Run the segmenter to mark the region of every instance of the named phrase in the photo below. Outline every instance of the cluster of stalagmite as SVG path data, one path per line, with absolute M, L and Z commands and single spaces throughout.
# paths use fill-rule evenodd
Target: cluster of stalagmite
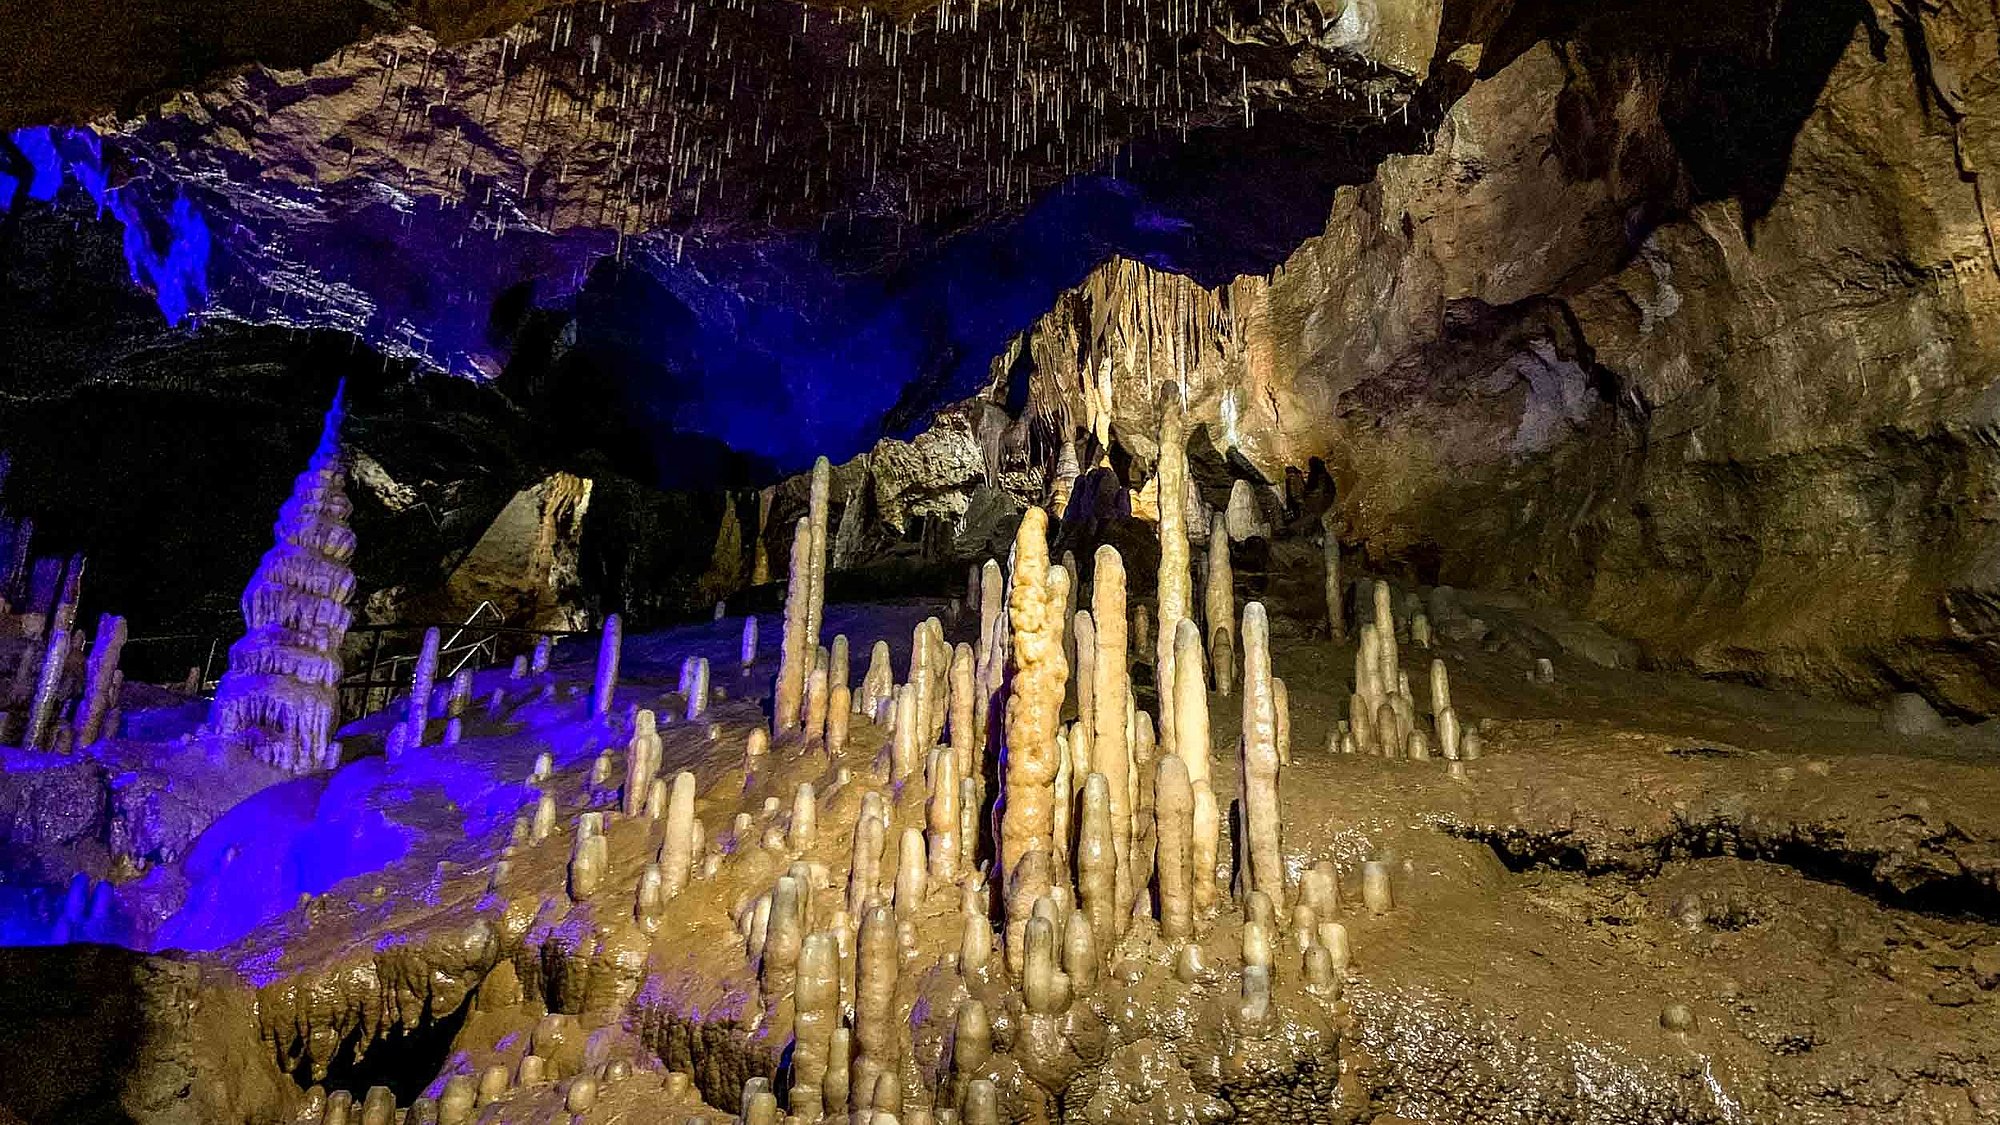
M 1350 963 L 1338 871 L 1329 859 L 1286 853 L 1280 801 L 1291 754 L 1288 694 L 1274 671 L 1266 606 L 1211 599 L 1206 626 L 1242 662 L 1234 805 L 1227 774 L 1217 770 L 1204 625 L 1187 611 L 1188 552 L 1162 551 L 1158 635 L 1136 653 L 1124 558 L 1109 545 L 1094 551 L 1086 583 L 1071 560 L 1052 562 L 1048 514 L 1027 509 L 1007 563 L 986 562 L 968 580 L 966 606 L 978 606 L 978 637 L 952 645 L 938 616 L 914 622 L 900 681 L 890 644 L 876 641 L 858 686 L 850 691 L 848 637 L 821 648 L 813 632 L 812 515 L 797 524 L 783 658 L 772 725 L 745 726 L 720 694 L 711 706 L 706 660 L 684 659 L 675 710 L 702 721 L 709 752 L 697 769 L 662 777 L 662 736 L 686 727 L 674 713 L 640 709 L 591 730 L 622 732 L 578 786 L 557 780 L 549 753 L 535 763 L 509 855 L 492 873 L 492 890 L 505 898 L 528 849 L 566 881 L 569 902 L 528 904 L 528 911 L 573 908 L 568 920 L 548 919 L 540 988 L 612 994 L 633 1007 L 566 1006 L 565 1011 L 623 1011 L 675 1027 L 671 1065 L 689 1068 L 702 1096 L 748 1121 L 983 1122 L 1056 1120 L 1071 1082 L 1138 1023 L 1108 1031 L 1119 1015 L 1096 997 L 1154 974 L 1236 1052 L 1282 1060 L 1298 1049 L 1301 1005 L 1324 1027 Z M 442 1081 L 436 1118 L 471 1122 L 488 1105 L 560 1081 L 565 1112 L 613 1099 L 624 1075 L 562 1061 L 531 1046 L 531 1059 Z M 649 955 L 722 966 L 718 992 L 750 1010 L 729 1020 L 764 1045 L 690 1060 L 685 996 L 635 998 Z M 1366 683 L 1392 721 L 1409 685 L 1399 673 L 1386 588 L 1376 588 L 1378 618 L 1362 628 Z M 1374 914 L 1395 910 L 1390 865 L 1373 861 L 1353 866 L 1354 904 Z M 1443 664 L 1434 662 L 1430 688 L 1440 747 L 1458 740 Z M 593 707 L 616 680 L 615 625 L 603 643 Z M 1142 709 L 1130 669 L 1154 658 L 1158 706 Z M 1226 530 L 1212 525 L 1210 576 L 1228 573 Z M 1163 505 L 1185 484 L 1185 467 L 1163 468 Z M 1188 1106 L 1199 1120 L 1221 1110 L 1213 1100 Z
M 1367 592 L 1371 615 L 1359 626 L 1354 665 L 1354 683 L 1346 719 L 1339 721 L 1331 736 L 1329 750 L 1424 761 L 1437 756 L 1449 762 L 1453 776 L 1463 776 L 1462 762 L 1479 756 L 1478 735 L 1467 731 L 1451 699 L 1448 668 L 1442 658 L 1431 659 L 1428 672 L 1431 720 L 1428 729 L 1420 722 L 1407 672 L 1402 669 L 1393 593 L 1386 582 L 1376 581 L 1361 588 Z M 1413 610 L 1407 619 L 1414 639 L 1428 649 L 1429 638 L 1422 612 Z M 1337 623 L 1339 616 L 1337 601 L 1328 608 Z
M 339 711 L 340 644 L 352 620 L 347 604 L 355 584 L 349 565 L 356 543 L 347 521 L 353 509 L 344 492 L 345 465 L 340 440 L 342 393 L 337 393 L 325 419 L 318 448 L 281 511 L 275 528 L 276 542 L 261 561 L 241 600 L 247 631 L 230 649 L 230 667 L 217 687 L 208 728 L 217 735 L 246 742 L 257 757 L 281 769 L 302 773 L 338 765 L 338 746 L 331 741 Z

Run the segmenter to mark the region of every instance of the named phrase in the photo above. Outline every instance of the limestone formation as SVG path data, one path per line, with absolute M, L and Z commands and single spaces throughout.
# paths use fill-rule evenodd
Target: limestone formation
M 822 456 L 815 460 L 810 479 L 808 524 L 807 595 L 804 641 L 808 652 L 819 645 L 824 611 L 824 594 L 827 569 L 830 468 L 827 458 Z
M 1128 659 L 1126 639 L 1125 583 L 1121 557 L 1107 544 L 1096 551 L 1093 570 L 1091 619 L 1095 628 L 1092 698 L 1091 767 L 1106 779 L 1110 803 L 1110 827 L 1116 878 L 1116 897 L 1121 917 L 1133 899 L 1134 883 L 1130 866 L 1133 805 L 1133 780 L 1131 764 Z
M 1026 878 L 1039 898 L 1038 880 L 1029 874 L 1028 857 L 1040 854 L 1040 870 L 1045 872 L 1052 855 L 1054 783 L 1060 765 L 1056 737 L 1068 674 L 1061 655 L 1062 620 L 1051 595 L 1045 512 L 1029 508 L 1017 530 L 1007 615 L 1012 634 L 1011 655 L 1013 666 L 1005 714 L 1006 746 L 1003 813 L 1000 826 L 998 868 L 1010 882 Z M 1009 910 L 1010 952 L 1016 948 L 1012 939 L 1018 917 Z
M 1178 755 L 1166 754 L 1159 758 L 1155 802 L 1158 844 L 1156 856 L 1160 934 L 1169 939 L 1184 939 L 1192 934 L 1193 899 L 1189 841 L 1193 822 L 1193 793 L 1185 762 Z
M 218 684 L 208 726 L 218 736 L 245 742 L 260 760 L 297 774 L 336 766 L 339 750 L 332 740 L 339 705 L 340 646 L 352 619 L 346 604 L 355 586 L 349 565 L 356 541 L 346 522 L 353 509 L 344 492 L 345 460 L 340 439 L 344 384 L 326 415 L 318 448 L 280 512 L 275 528 L 276 544 L 264 555 L 241 600 L 247 631 L 231 648 L 229 669 Z
M 600 719 L 610 715 L 614 694 L 618 685 L 620 656 L 622 643 L 622 623 L 618 614 L 610 614 L 605 618 L 601 631 L 598 657 L 593 681 L 591 715 Z
M 811 524 L 803 517 L 795 526 L 788 587 L 785 599 L 785 614 L 780 663 L 773 699 L 772 731 L 775 736 L 798 731 L 803 719 L 802 707 L 806 679 L 816 643 L 809 634 L 811 591 Z
M 1158 485 L 1160 560 L 1157 585 L 1157 625 L 1154 663 L 1161 750 L 1171 753 L 1175 746 L 1176 667 L 1179 623 L 1190 616 L 1189 555 L 1185 518 L 1188 475 L 1180 387 L 1170 385 L 1163 392 L 1159 433 L 1160 453 L 1156 473 Z
M 1280 816 L 1278 794 L 1279 759 L 1276 720 L 1270 670 L 1266 613 L 1263 604 L 1253 601 L 1244 607 L 1242 632 L 1244 640 L 1244 692 L 1240 775 L 1243 781 L 1248 860 L 1249 886 L 1279 900 L 1286 894 L 1280 842 Z

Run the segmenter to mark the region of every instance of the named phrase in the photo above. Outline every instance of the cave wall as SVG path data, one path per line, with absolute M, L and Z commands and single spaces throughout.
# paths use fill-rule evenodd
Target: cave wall
M 1992 11 L 1951 5 L 1919 15 L 1852 4 L 1783 8 L 1748 45 L 1681 50 L 1605 34 L 1534 43 L 1502 55 L 1446 41 L 1454 65 L 1478 77 L 1442 117 L 1430 152 L 1387 158 L 1374 182 L 1340 190 L 1324 229 L 1273 273 L 1210 290 L 1130 261 L 1108 264 L 1028 332 L 1033 415 L 1074 421 L 1149 460 L 1158 390 L 1183 371 L 1192 419 L 1271 482 L 1322 458 L 1336 478 L 1347 543 L 1371 568 L 1432 583 L 1509 588 L 1582 611 L 1640 642 L 1659 665 L 1867 700 L 1910 688 L 1963 715 L 1996 713 L 1993 380 L 2000 357 L 2000 279 L 1978 171 L 1991 163 L 1999 75 Z

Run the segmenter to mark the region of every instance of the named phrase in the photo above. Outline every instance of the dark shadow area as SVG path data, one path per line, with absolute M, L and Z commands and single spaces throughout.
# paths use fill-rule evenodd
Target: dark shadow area
M 347 1090 L 359 1106 L 371 1086 L 386 1086 L 394 1093 L 397 1105 L 408 1106 L 445 1067 L 450 1058 L 452 1043 L 471 1011 L 471 999 L 441 1018 L 425 1018 L 416 1028 L 393 1027 L 361 1051 L 358 1030 L 351 1034 L 329 1066 L 325 1078 L 316 1083 L 304 1063 L 292 1075 L 302 1089 L 318 1084 L 328 1091 Z
M 145 1064 L 151 1023 L 158 1017 L 147 1008 L 163 998 L 156 992 L 172 972 L 161 959 L 109 946 L 75 945 L 43 948 L 0 948 L 0 1078 L 0 1120 L 32 1123 L 124 1123 L 143 1119 L 137 1112 L 147 1104 L 143 1082 L 154 1074 Z M 187 1092 L 161 1089 L 150 1092 L 172 1104 Z

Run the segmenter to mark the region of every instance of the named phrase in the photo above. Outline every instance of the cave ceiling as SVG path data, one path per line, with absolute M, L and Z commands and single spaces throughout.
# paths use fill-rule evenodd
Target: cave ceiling
M 1419 149 L 1441 113 L 1474 77 L 1529 42 L 1565 35 L 1681 36 L 1686 46 L 1752 56 L 1768 51 L 1775 4 L 1695 4 L 1700 19 L 1654 20 L 1643 5 L 1414 0 L 1047 0 L 844 8 L 779 0 L 635 0 L 625 3 L 112 4 L 108 1 L 0 15 L 26 49 L 0 65 L 0 203 L 11 215 L 67 207 L 121 223 L 130 273 L 172 323 L 246 322 L 345 329 L 384 354 L 471 378 L 496 376 L 510 359 L 511 311 L 529 304 L 577 309 L 571 344 L 631 368 L 667 402 L 651 413 L 781 463 L 855 448 L 978 384 L 1003 343 L 1106 257 L 1122 253 L 1212 284 L 1272 268 L 1322 225 L 1335 187 L 1365 181 L 1383 154 Z

